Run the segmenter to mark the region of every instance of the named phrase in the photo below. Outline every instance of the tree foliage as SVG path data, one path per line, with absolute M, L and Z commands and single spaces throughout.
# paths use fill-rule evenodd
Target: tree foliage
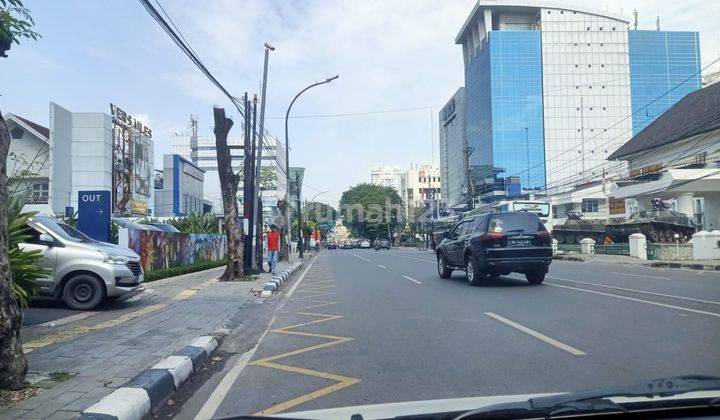
M 17 194 L 10 197 L 8 205 L 8 251 L 10 266 L 13 276 L 13 288 L 17 300 L 21 307 L 27 307 L 32 297 L 36 295 L 39 289 L 36 280 L 47 275 L 48 271 L 39 265 L 43 257 L 40 250 L 23 251 L 19 246 L 30 238 L 27 222 L 37 212 L 29 212 L 23 213 L 22 209 L 25 203 L 25 196 Z
M 340 212 L 344 224 L 350 228 L 354 236 L 370 238 L 388 238 L 388 226 L 392 232 L 401 223 L 403 216 L 402 199 L 394 188 L 381 186 L 372 184 L 362 183 L 351 188 L 343 193 L 340 202 Z
M 314 227 L 319 227 L 322 233 L 325 234 L 329 230 L 325 228 L 327 222 L 334 222 L 337 218 L 337 211 L 331 206 L 327 204 L 318 202 L 306 203 L 304 210 L 304 214 L 303 214 L 306 225 L 310 225 Z
M 7 57 L 6 53 L 11 47 L 12 43 L 19 44 L 20 38 L 29 38 L 35 40 L 41 38 L 40 34 L 32 30 L 34 22 L 29 10 L 25 8 L 21 0 L 0 0 L 0 57 Z

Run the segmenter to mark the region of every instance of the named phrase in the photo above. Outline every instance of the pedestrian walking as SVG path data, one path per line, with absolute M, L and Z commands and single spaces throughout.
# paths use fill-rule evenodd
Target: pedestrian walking
M 275 224 L 270 225 L 270 231 L 266 234 L 267 238 L 268 262 L 270 272 L 274 274 L 278 260 L 279 248 L 279 233 Z

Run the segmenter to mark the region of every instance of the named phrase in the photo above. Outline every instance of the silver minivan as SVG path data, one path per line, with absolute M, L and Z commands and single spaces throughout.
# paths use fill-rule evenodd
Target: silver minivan
M 76 310 L 91 310 L 106 298 L 114 298 L 142 291 L 144 275 L 138 254 L 130 249 L 92 239 L 76 229 L 53 218 L 45 216 L 34 216 L 28 222 L 30 239 L 19 246 L 24 250 L 41 250 L 44 257 L 41 264 L 50 271 L 48 276 L 37 280 L 40 295 L 51 296 L 63 301 L 69 307 Z

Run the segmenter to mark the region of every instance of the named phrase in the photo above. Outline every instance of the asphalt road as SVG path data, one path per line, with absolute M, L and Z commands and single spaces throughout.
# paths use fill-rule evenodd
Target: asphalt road
M 286 412 L 355 405 L 461 397 L 566 391 L 635 382 L 651 378 L 692 374 L 720 375 L 720 273 L 588 263 L 554 261 L 544 285 L 532 286 L 519 275 L 504 276 L 480 288 L 468 285 L 464 273 L 456 272 L 449 281 L 438 278 L 433 253 L 417 251 L 329 250 L 321 253 L 302 278 L 273 299 L 287 299 L 264 336 L 258 332 L 253 340 L 261 340 L 254 352 L 236 354 L 185 402 L 179 418 Z M 249 348 L 247 334 L 226 340 L 225 348 Z

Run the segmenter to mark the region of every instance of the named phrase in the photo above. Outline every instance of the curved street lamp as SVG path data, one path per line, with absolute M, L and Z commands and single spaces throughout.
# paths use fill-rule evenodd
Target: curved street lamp
M 285 170 L 286 174 L 286 182 L 288 193 L 289 191 L 290 182 L 289 165 L 289 148 L 288 125 L 289 114 L 295 101 L 306 91 L 316 86 L 329 83 L 340 77 L 337 75 L 329 78 L 324 81 L 313 83 L 302 90 L 293 98 L 286 112 L 285 121 L 285 138 L 286 160 L 286 166 Z M 298 221 L 298 240 L 299 258 L 303 258 L 303 247 L 301 219 L 300 186 L 297 184 L 297 199 Z M 288 243 L 290 240 L 290 220 L 288 220 L 287 227 L 287 233 Z M 289 203 L 289 196 L 288 198 L 288 205 Z

